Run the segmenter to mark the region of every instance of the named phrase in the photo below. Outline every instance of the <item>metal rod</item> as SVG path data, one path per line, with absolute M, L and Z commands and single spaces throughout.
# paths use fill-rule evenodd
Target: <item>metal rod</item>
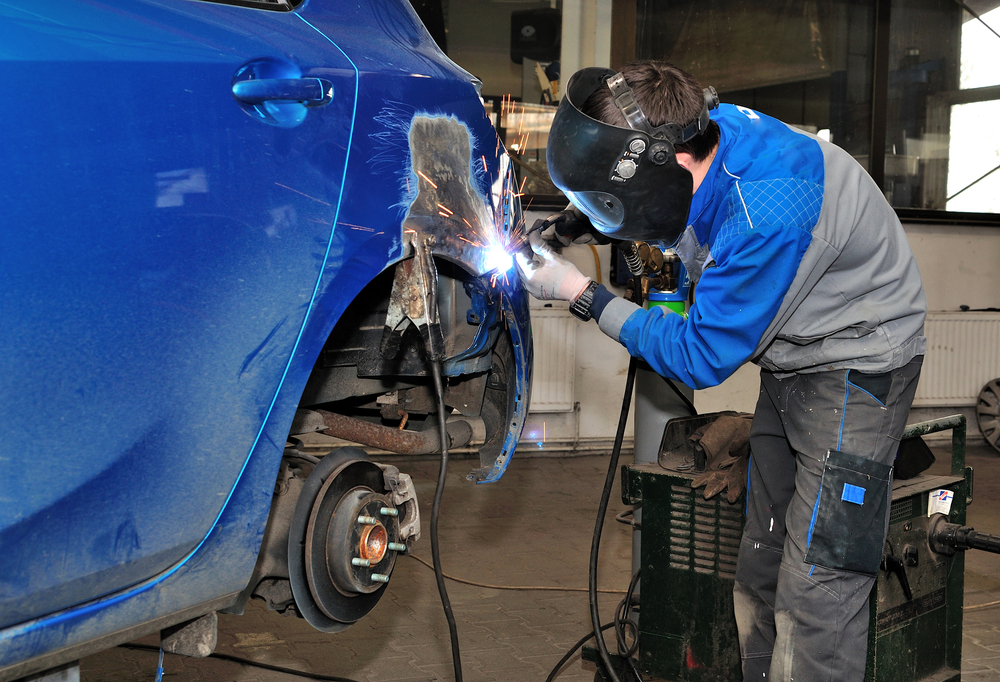
M 402 454 L 428 454 L 441 452 L 440 438 L 436 429 L 418 432 L 386 427 L 358 419 L 322 410 L 314 410 L 322 419 L 327 428 L 325 433 L 338 438 Z M 461 420 L 448 423 L 449 447 L 460 447 L 466 444 L 472 439 L 473 431 L 471 425 Z

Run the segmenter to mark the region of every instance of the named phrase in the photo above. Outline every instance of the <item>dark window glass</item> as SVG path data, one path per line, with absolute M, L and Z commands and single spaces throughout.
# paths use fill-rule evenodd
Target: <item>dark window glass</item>
M 998 222 L 1000 215 L 1000 48 L 1000 0 L 636 0 L 636 57 L 671 61 L 717 89 L 723 102 L 746 106 L 816 134 L 844 148 L 871 173 L 889 201 L 907 220 Z M 552 187 L 545 178 L 544 149 L 549 111 L 532 105 L 539 101 L 533 70 L 514 65 L 505 53 L 510 35 L 498 36 L 496 49 L 484 47 L 484 40 L 499 33 L 512 9 L 535 7 L 535 1 L 489 4 L 490 13 L 502 4 L 504 16 L 492 16 L 478 0 L 449 0 L 449 44 L 457 61 L 484 78 L 484 93 L 507 146 L 515 156 L 527 195 L 550 194 Z M 511 93 L 526 105 L 510 102 Z
M 867 167 L 871 144 L 874 4 L 869 2 L 787 0 L 783 2 L 731 0 L 665 2 L 652 0 L 639 0 L 637 53 L 639 58 L 666 60 L 695 75 L 704 86 L 715 86 L 722 101 L 748 107 L 824 137 L 844 148 Z

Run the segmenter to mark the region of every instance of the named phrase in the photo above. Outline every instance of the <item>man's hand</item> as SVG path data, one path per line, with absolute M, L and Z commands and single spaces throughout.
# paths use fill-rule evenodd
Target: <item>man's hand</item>
M 595 229 L 587 216 L 570 203 L 565 209 L 542 220 L 536 221 L 529 232 L 539 232 L 544 240 L 552 244 L 558 244 L 562 246 L 568 246 L 572 244 L 607 244 L 610 240 Z
M 537 298 L 544 300 L 562 300 L 574 302 L 583 292 L 592 279 L 585 276 L 570 262 L 554 252 L 537 231 L 527 235 L 531 250 L 530 254 L 523 250 L 516 253 L 515 258 L 518 272 L 528 292 Z

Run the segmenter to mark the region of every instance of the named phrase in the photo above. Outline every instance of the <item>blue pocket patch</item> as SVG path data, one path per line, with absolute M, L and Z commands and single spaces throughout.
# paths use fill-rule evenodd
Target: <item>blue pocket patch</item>
M 844 501 L 863 506 L 865 493 L 865 488 L 846 483 L 845 482 L 841 498 Z

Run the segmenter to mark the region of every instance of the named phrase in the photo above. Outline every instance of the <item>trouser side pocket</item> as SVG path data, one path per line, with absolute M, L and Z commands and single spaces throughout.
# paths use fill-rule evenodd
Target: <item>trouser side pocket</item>
M 845 570 L 873 576 L 877 574 L 882 555 L 890 497 L 891 466 L 869 459 L 837 451 L 828 451 L 818 498 L 814 508 L 807 542 L 806 563 L 819 565 L 830 569 Z

